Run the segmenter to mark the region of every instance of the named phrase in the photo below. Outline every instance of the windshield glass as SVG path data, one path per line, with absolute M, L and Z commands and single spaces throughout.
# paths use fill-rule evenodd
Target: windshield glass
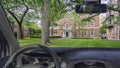
M 98 0 L 94 1 L 80 0 L 32 0 L 34 1 L 28 0 L 3 0 L 1 2 L 6 12 L 11 26 L 15 36 L 20 44 L 21 47 L 23 47 L 27 46 L 31 44 L 39 44 L 48 46 L 53 47 L 79 47 L 84 48 L 82 47 L 89 48 L 87 47 L 98 48 L 98 47 L 105 48 L 119 48 L 120 46 L 120 15 L 119 17 L 120 13 L 120 0 Z M 107 12 L 101 13 L 96 13 L 95 11 L 93 14 L 91 10 L 90 10 L 93 4 L 96 4 L 98 7 L 100 3 L 108 6 L 105 8 L 103 7 L 102 9 L 106 11 L 107 9 Z M 86 5 L 90 4 L 90 6 L 86 7 L 85 9 L 83 8 L 82 12 L 85 10 L 87 13 L 76 13 L 75 10 L 76 10 L 75 6 L 77 5 L 81 5 L 82 4 Z M 94 12 L 96 8 L 93 8 L 92 10 L 94 10 Z M 76 9 L 79 11 L 80 9 L 81 8 Z

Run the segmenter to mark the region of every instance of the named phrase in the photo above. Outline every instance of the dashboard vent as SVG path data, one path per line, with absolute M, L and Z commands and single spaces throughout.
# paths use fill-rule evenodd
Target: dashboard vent
M 105 64 L 100 62 L 82 62 L 75 64 L 74 68 L 106 68 Z

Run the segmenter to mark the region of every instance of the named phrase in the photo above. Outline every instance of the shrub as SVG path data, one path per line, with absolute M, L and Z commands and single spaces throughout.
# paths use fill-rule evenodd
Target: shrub
M 50 36 L 50 38 L 63 38 L 60 36 Z
M 72 38 L 75 39 L 94 39 L 92 38 L 81 38 L 75 37 L 77 38 Z

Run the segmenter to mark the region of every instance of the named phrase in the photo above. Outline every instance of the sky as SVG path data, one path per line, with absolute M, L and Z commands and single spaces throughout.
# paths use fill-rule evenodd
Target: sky
M 101 15 L 100 13 L 100 22 L 103 22 L 104 21 L 106 17 L 106 13 L 102 13 Z M 109 0 L 101 0 L 101 3 L 104 4 L 108 4 L 109 2 Z
M 101 0 L 101 3 L 108 4 L 109 0 Z

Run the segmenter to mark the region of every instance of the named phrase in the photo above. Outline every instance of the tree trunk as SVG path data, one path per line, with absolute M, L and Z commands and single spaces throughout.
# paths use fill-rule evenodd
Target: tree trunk
M 78 23 L 78 36 L 79 34 L 78 38 L 80 38 L 80 25 Z
M 52 26 L 51 32 L 51 36 L 55 35 L 54 34 L 54 29 L 53 28 L 54 26 L 52 24 L 51 28 Z
M 44 45 L 50 42 L 49 39 L 49 23 L 50 23 L 48 15 L 49 13 L 49 7 L 48 0 L 43 0 L 43 4 L 44 2 L 43 6 L 42 19 L 42 44 Z
M 22 24 L 18 24 L 18 38 L 23 39 L 23 33 Z

